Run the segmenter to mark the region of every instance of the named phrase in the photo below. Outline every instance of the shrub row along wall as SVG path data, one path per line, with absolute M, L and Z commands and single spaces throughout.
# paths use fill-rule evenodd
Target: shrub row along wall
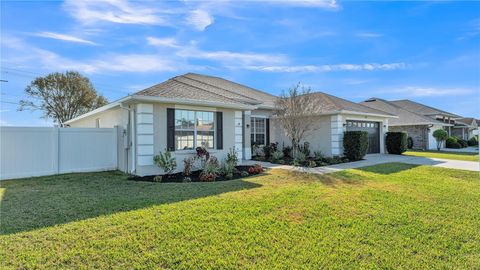
M 36 176 L 50 175 L 60 173 L 112 170 L 117 168 L 117 128 L 66 128 L 44 127 L 0 127 L 0 180 Z

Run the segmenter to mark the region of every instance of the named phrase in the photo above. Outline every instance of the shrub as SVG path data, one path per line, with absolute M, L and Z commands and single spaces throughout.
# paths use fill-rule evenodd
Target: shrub
M 263 172 L 264 170 L 260 163 L 259 165 L 258 163 L 253 166 L 248 168 L 248 173 L 251 174 L 258 174 Z
M 153 180 L 155 182 L 161 182 L 163 179 L 164 178 L 160 175 L 158 175 L 154 177 Z
M 299 166 L 305 163 L 305 162 L 307 158 L 304 152 L 298 151 L 295 155 L 293 162 L 294 167 L 295 166 Z
M 272 158 L 271 156 L 272 161 L 279 161 L 283 159 L 284 157 L 284 153 L 281 151 L 278 150 L 272 153 Z
M 360 160 L 366 155 L 368 147 L 368 133 L 365 131 L 348 131 L 344 133 L 343 143 L 344 155 L 350 160 Z
M 457 138 L 451 136 L 447 138 L 445 142 L 446 148 L 453 148 L 457 149 L 462 147 L 461 146 L 458 142 Z
M 466 140 L 462 139 L 458 139 L 457 142 L 460 144 L 461 148 L 464 148 L 468 146 L 468 144 Z
M 438 129 L 434 131 L 432 135 L 436 139 L 437 145 L 437 149 L 439 152 L 441 148 L 443 143 L 447 138 L 448 137 L 448 133 L 444 130 L 442 129 Z
M 299 145 L 299 151 L 303 153 L 307 157 L 309 157 L 311 153 L 309 147 L 310 146 L 308 142 L 304 142 L 303 146 L 301 145 Z
M 292 156 L 292 148 L 291 146 L 287 146 L 283 148 L 283 151 L 282 149 L 285 158 L 291 158 Z
M 246 177 L 250 175 L 249 174 L 247 171 L 241 171 L 240 174 L 242 177 Z
M 272 143 L 268 144 L 263 147 L 263 151 L 265 158 L 269 159 L 274 152 L 277 151 L 277 147 L 278 143 Z
M 190 176 L 192 171 L 194 162 L 195 162 L 195 158 L 193 157 L 188 157 L 183 160 L 184 165 L 183 174 L 183 175 L 187 177 Z
M 478 137 L 476 136 L 473 137 L 468 140 L 468 146 L 478 146 Z
M 323 159 L 324 157 L 321 151 L 315 151 L 314 154 L 314 159 L 317 161 Z
M 318 166 L 317 165 L 315 161 L 314 160 L 310 160 L 307 162 L 307 166 L 311 168 Z
M 413 139 L 412 137 L 408 137 L 407 140 L 407 147 L 408 149 L 412 149 L 413 147 Z
M 226 161 L 228 163 L 234 164 L 232 165 L 235 166 L 238 164 L 238 160 L 237 151 L 236 153 L 235 148 L 232 149 L 231 148 L 227 154 Z
M 227 179 L 232 179 L 236 169 L 235 166 L 236 166 L 235 163 L 231 162 L 232 161 L 224 160 L 226 161 L 222 163 L 221 170 L 220 170 L 222 175 Z
M 214 157 L 210 157 L 206 162 L 204 168 L 200 174 L 200 180 L 205 182 L 209 182 L 213 181 L 217 178 L 220 171 L 220 167 L 218 163 L 218 160 Z
M 176 163 L 176 159 L 172 156 L 170 151 L 166 150 L 165 153 L 160 152 L 159 155 L 154 156 L 154 161 L 156 165 L 162 169 L 167 175 L 171 173 L 175 170 L 177 165 Z
M 386 140 L 386 144 L 388 153 L 392 154 L 396 154 L 400 155 L 401 154 L 407 150 L 407 138 L 408 136 L 406 132 L 387 132 Z

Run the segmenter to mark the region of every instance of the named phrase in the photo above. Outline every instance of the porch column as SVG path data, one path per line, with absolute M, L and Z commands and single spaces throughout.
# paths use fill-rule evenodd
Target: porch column
M 154 146 L 153 125 L 153 104 L 138 104 L 136 112 L 136 139 L 137 149 L 136 153 L 137 163 L 140 166 L 153 165 Z
M 244 131 L 243 124 L 243 115 L 242 111 L 235 111 L 235 138 L 235 150 L 240 161 L 244 159 L 243 152 L 243 129 Z
M 344 133 L 343 126 L 343 117 L 340 115 L 332 115 L 331 118 L 331 154 L 332 156 L 341 155 L 343 152 L 343 144 L 342 146 L 343 138 L 343 131 Z
M 243 155 L 245 160 L 250 160 L 251 158 L 251 138 L 250 136 L 252 127 L 250 127 L 251 117 L 251 111 L 244 111 L 243 116 Z

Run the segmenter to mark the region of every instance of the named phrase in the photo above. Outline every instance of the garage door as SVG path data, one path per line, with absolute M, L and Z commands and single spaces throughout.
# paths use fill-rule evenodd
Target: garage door
M 367 153 L 379 153 L 380 151 L 380 134 L 379 130 L 380 124 L 379 122 L 359 121 L 349 121 L 351 120 L 347 121 L 347 131 L 364 131 L 368 132 L 368 142 L 369 144 Z

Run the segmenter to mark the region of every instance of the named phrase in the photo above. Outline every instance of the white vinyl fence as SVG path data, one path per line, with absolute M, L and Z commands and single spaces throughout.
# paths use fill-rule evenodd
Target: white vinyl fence
M 61 173 L 112 170 L 117 168 L 117 132 L 116 128 L 67 128 L 45 127 L 0 127 L 0 180 L 36 176 L 49 175 Z

